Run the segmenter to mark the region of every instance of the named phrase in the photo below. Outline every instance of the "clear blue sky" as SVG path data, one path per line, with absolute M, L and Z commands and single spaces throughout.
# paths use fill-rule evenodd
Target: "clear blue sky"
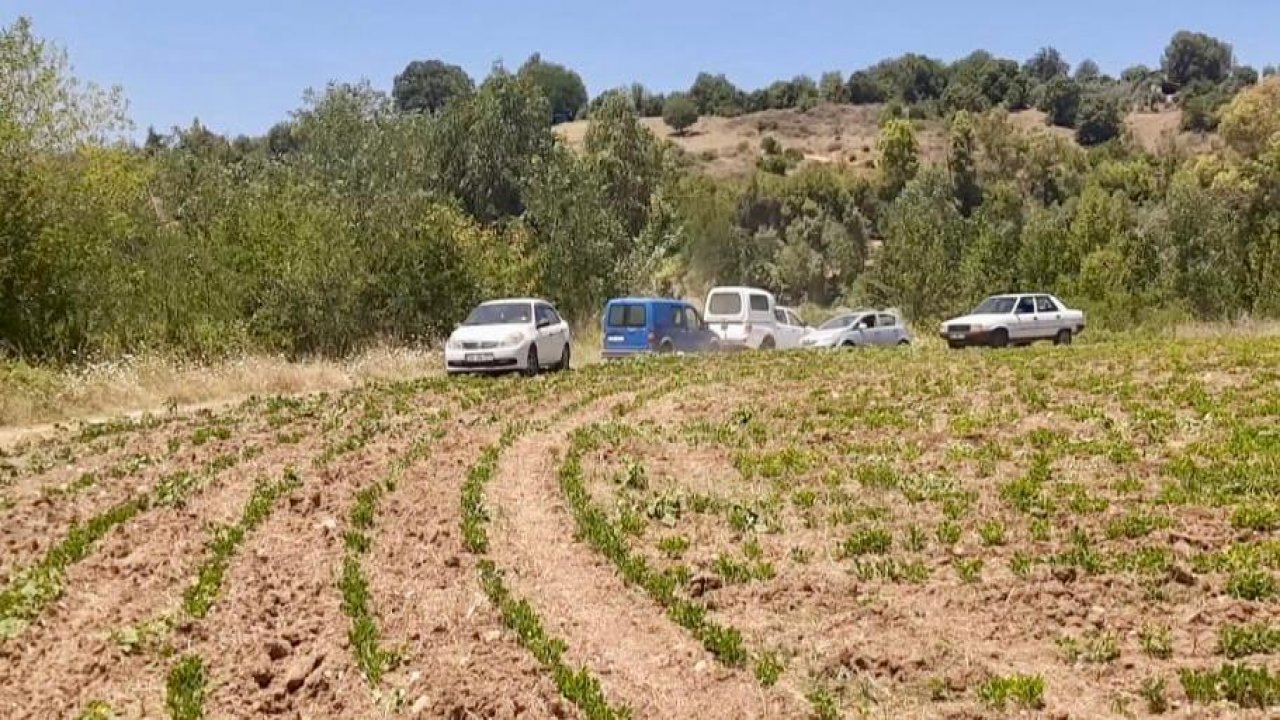
M 951 61 L 977 47 L 1022 60 L 1044 45 L 1055 45 L 1073 64 L 1090 57 L 1111 74 L 1137 62 L 1155 66 L 1168 39 L 1178 28 L 1205 31 L 1234 44 L 1239 61 L 1257 66 L 1280 62 L 1280 0 L 1069 0 L 1052 4 L 1025 0 L 914 1 L 756 0 L 455 0 L 448 2 L 397 0 L 218 0 L 193 4 L 182 0 L 0 0 L 0 21 L 7 25 L 17 14 L 32 17 L 37 33 L 66 47 L 78 75 L 102 84 L 121 84 L 130 100 L 130 115 L 141 130 L 187 124 L 196 117 L 215 130 L 228 133 L 260 133 L 298 107 L 303 89 L 365 78 L 384 90 L 409 60 L 438 57 L 462 66 L 479 81 L 496 60 L 514 69 L 533 51 L 580 71 L 592 94 L 636 80 L 663 91 L 687 87 L 698 70 L 722 71 L 742 87 L 752 88 L 805 72 L 815 77 L 829 68 L 848 72 L 889 56 L 914 50 Z

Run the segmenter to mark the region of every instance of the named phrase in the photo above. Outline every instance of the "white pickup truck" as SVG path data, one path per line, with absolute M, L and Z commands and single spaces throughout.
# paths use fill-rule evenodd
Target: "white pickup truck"
M 1028 345 L 1039 340 L 1050 340 L 1059 345 L 1067 345 L 1086 328 L 1084 312 L 1067 308 L 1056 296 L 1043 293 L 1019 293 L 992 296 L 984 300 L 972 313 L 943 322 L 938 333 L 954 349 L 975 345 L 997 347 Z

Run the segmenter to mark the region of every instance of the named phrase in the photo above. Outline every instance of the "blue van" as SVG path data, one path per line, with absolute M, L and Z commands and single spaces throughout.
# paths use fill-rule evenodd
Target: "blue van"
M 603 339 L 602 358 L 609 359 L 649 353 L 698 352 L 718 349 L 719 341 L 715 333 L 708 329 L 694 306 L 681 300 L 653 298 L 617 298 L 609 301 L 605 306 L 603 318 Z

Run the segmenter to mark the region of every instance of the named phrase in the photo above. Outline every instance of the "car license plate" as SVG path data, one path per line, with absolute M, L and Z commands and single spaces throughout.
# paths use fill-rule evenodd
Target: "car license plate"
M 624 341 L 624 337 L 616 335 L 611 335 L 606 338 L 607 342 L 614 343 L 620 343 Z
M 464 355 L 467 362 L 488 362 L 493 360 L 493 353 L 468 353 Z
M 949 334 L 950 339 L 957 340 L 962 340 L 965 338 L 965 334 L 961 332 L 953 332 Z

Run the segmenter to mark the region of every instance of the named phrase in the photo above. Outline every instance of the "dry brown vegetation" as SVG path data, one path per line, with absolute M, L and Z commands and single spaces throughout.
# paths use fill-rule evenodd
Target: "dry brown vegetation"
M 783 149 L 796 148 L 812 163 L 847 163 L 856 169 L 869 171 L 875 167 L 881 105 L 856 106 L 824 104 L 810 110 L 769 110 L 731 118 L 704 116 L 684 134 L 673 133 L 660 118 L 643 118 L 642 123 L 657 136 L 669 140 L 688 153 L 705 172 L 717 176 L 734 176 L 750 173 L 761 154 L 761 140 L 768 135 L 776 138 Z M 1181 110 L 1171 109 L 1163 112 L 1133 112 L 1126 119 L 1126 128 L 1144 148 L 1153 151 L 1176 147 L 1194 152 L 1206 151 L 1216 146 L 1216 137 L 1180 131 Z M 940 120 L 926 120 L 919 123 L 918 139 L 923 161 L 933 163 L 945 161 L 946 150 L 945 126 Z M 1013 125 L 1028 132 L 1049 132 L 1071 140 L 1074 136 L 1071 129 L 1045 126 L 1044 113 L 1037 110 L 1025 110 L 1009 114 Z M 590 120 L 561 124 L 554 129 L 573 146 L 581 145 Z

